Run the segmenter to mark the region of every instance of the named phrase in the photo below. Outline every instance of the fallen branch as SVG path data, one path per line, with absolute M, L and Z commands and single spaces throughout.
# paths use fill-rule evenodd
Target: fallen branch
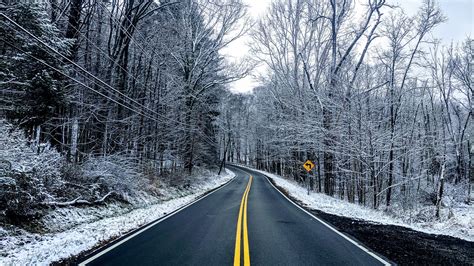
M 111 191 L 99 199 L 92 202 L 87 200 L 81 199 L 82 197 L 80 196 L 73 200 L 64 202 L 58 202 L 54 201 L 48 202 L 44 202 L 40 203 L 40 205 L 49 206 L 63 207 L 72 206 L 76 206 L 87 205 L 89 206 L 102 204 L 106 199 L 115 194 L 117 194 L 113 191 Z

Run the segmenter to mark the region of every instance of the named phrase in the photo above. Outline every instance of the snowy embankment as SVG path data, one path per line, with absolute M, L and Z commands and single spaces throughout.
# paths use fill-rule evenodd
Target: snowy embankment
M 299 201 L 307 207 L 311 209 L 315 209 L 327 213 L 375 223 L 407 227 L 415 230 L 431 234 L 438 234 L 451 236 L 470 241 L 474 241 L 474 206 L 463 204 L 452 209 L 452 217 L 439 220 L 424 222 L 409 222 L 409 215 L 402 213 L 395 213 L 389 214 L 381 210 L 376 210 L 355 204 L 320 193 L 312 192 L 308 195 L 307 190 L 296 182 L 271 173 L 246 167 L 247 168 L 261 173 L 271 178 L 277 186 L 284 189 L 293 198 Z
M 105 207 L 83 208 L 64 208 L 54 211 L 43 218 L 43 222 L 51 225 L 53 230 L 68 229 L 54 233 L 39 234 L 27 232 L 17 228 L 0 228 L 0 265 L 44 265 L 79 254 L 109 240 L 120 236 L 130 231 L 155 220 L 193 201 L 207 192 L 228 182 L 235 177 L 234 173 L 226 169 L 226 174 L 222 176 L 217 175 L 196 177 L 185 191 L 170 189 L 165 198 L 167 200 L 144 207 L 130 210 L 118 204 L 110 204 Z M 70 227 L 71 222 L 78 224 Z

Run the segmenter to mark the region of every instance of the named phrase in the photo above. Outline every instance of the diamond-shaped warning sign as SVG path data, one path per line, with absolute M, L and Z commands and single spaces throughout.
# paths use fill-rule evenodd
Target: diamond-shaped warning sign
M 309 172 L 313 169 L 315 165 L 314 164 L 312 161 L 308 160 L 304 163 L 303 167 Z

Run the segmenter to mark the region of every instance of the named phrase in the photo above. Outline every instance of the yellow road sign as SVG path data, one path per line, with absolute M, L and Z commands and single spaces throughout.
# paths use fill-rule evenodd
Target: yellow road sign
M 313 169 L 315 165 L 314 164 L 312 161 L 308 160 L 304 163 L 303 167 L 309 172 Z

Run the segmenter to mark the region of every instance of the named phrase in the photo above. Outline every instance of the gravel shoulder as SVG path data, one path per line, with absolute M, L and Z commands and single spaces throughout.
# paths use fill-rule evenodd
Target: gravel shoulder
M 401 265 L 474 265 L 474 242 L 466 241 L 454 237 L 424 233 L 400 226 L 375 224 L 364 221 L 328 214 L 321 211 L 309 209 L 312 213 L 330 223 L 340 231 L 353 237 L 374 251 Z

